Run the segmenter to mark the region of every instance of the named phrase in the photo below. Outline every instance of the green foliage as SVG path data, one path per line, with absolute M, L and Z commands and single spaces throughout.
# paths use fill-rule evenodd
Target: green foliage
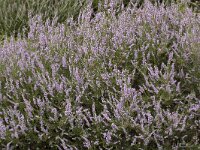
M 44 21 L 48 18 L 58 17 L 58 22 L 60 23 L 66 21 L 67 18 L 72 17 L 76 18 L 78 15 L 82 7 L 86 4 L 86 0 L 0 0 L 0 35 L 7 35 L 9 36 L 14 34 L 16 37 L 18 33 L 19 33 L 27 32 L 28 25 L 28 21 L 29 13 L 33 15 L 38 14 L 42 14 L 43 16 Z

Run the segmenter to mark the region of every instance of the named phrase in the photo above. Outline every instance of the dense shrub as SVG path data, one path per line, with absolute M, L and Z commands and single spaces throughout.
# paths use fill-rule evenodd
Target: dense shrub
M 110 3 L 104 3 L 94 17 L 90 3 L 79 16 L 77 23 L 70 19 L 63 23 L 57 23 L 56 19 L 43 22 L 41 16 L 36 16 L 29 19 L 29 29 L 28 38 L 20 37 L 16 40 L 13 38 L 5 39 L 0 49 L 0 135 L 0 147 L 11 149 L 34 149 L 38 148 L 47 149 L 166 149 L 176 149 L 186 147 L 198 150 L 200 137 L 199 131 L 200 99 L 200 72 L 199 67 L 200 17 L 184 4 L 173 4 L 168 7 L 161 6 L 157 7 L 147 1 L 142 8 L 136 8 L 136 6 L 116 7 L 118 4 L 114 0 Z

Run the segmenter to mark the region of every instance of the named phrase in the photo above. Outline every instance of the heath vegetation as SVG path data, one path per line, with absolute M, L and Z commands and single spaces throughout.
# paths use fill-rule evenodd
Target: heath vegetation
M 37 8 L 33 0 L 29 7 L 26 2 L 18 7 L 17 2 L 13 4 L 14 9 L 21 8 L 16 13 L 10 14 L 15 20 L 16 25 L 8 18 L 0 19 L 0 31 L 3 37 L 0 47 L 0 149 L 7 149 L 77 149 L 123 149 L 127 150 L 148 149 L 171 149 L 190 148 L 195 150 L 200 148 L 200 50 L 200 15 L 185 2 L 177 2 L 154 4 L 147 0 L 142 4 L 132 2 L 126 3 L 119 0 L 106 0 L 102 2 L 97 2 L 88 1 L 79 5 L 80 1 L 63 1 L 59 3 L 41 0 L 41 10 L 35 9 L 35 15 L 23 8 Z M 63 3 L 70 9 L 70 13 L 65 13 L 64 5 L 58 9 L 54 7 Z M 23 16 L 25 11 L 28 16 Z

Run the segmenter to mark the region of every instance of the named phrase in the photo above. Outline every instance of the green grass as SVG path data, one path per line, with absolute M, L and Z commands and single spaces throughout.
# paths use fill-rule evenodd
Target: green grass
M 0 0 L 0 38 L 2 39 L 4 34 L 9 36 L 14 34 L 16 37 L 18 33 L 20 33 L 27 32 L 28 24 L 28 17 L 30 12 L 33 15 L 38 14 L 42 14 L 43 16 L 44 21 L 48 18 L 52 19 L 54 16 L 58 17 L 58 23 L 62 23 L 62 22 L 66 21 L 67 18 L 72 17 L 77 17 L 82 7 L 86 4 L 86 0 Z M 25 31 L 22 30 L 24 29 Z

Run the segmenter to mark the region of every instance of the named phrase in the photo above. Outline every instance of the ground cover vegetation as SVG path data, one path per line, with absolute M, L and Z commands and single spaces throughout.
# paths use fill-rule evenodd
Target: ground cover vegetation
M 58 18 L 57 22 L 62 23 L 63 21 L 64 23 L 67 18 L 72 17 L 76 20 L 80 12 L 86 5 L 88 1 L 92 1 L 92 9 L 96 12 L 98 8 L 98 3 L 106 1 L 107 0 L 0 0 L 0 40 L 4 39 L 6 34 L 8 36 L 14 35 L 17 36 L 17 34 L 25 32 L 26 33 L 28 32 L 29 28 L 28 22 L 29 18 L 28 15 L 42 14 L 43 20 L 44 21 L 48 19 L 48 18 L 52 19 L 53 17 L 57 16 Z M 200 1 L 198 0 L 188 0 L 187 4 L 191 7 L 196 11 L 200 11 Z M 144 0 L 119 0 L 124 4 L 125 8 L 130 2 L 135 4 L 136 3 L 137 3 L 137 7 L 141 7 L 144 3 Z M 149 0 L 154 4 L 164 3 L 165 5 L 169 5 L 172 3 L 177 3 L 181 1 L 179 0 Z
M 17 25 L 10 21 L 1 19 L 0 23 L 5 25 L 0 27 L 3 38 L 0 47 L 0 149 L 107 149 L 149 149 L 178 149 L 187 148 L 196 150 L 200 148 L 200 50 L 200 14 L 186 2 L 166 1 L 158 5 L 147 0 L 142 3 L 132 3 L 128 1 L 106 0 L 101 2 L 97 1 L 86 1 L 80 6 L 75 7 L 80 1 L 62 1 L 72 4 L 74 7 L 69 7 L 72 14 L 64 13 L 65 9 L 51 8 L 51 3 L 42 5 L 41 9 L 37 11 L 38 15 L 34 15 L 23 9 L 28 15 L 21 18 L 21 22 Z M 20 18 L 22 14 L 15 12 L 16 18 Z M 31 8 L 23 3 L 21 8 Z M 13 26 L 6 26 L 8 22 Z

